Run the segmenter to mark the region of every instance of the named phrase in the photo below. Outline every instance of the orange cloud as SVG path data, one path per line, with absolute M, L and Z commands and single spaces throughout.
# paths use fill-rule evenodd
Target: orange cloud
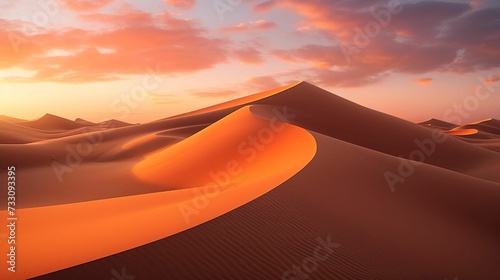
M 493 84 L 499 82 L 500 82 L 500 75 L 491 75 L 484 80 L 487 84 Z
M 193 8 L 195 4 L 195 0 L 162 0 L 166 3 L 176 8 L 183 10 L 189 10 Z
M 413 80 L 414 82 L 424 86 L 426 86 L 433 82 L 433 79 L 431 78 L 420 78 Z
M 48 81 L 74 83 L 119 79 L 121 76 L 147 74 L 150 69 L 155 69 L 156 74 L 187 73 L 209 68 L 217 64 L 226 62 L 229 54 L 226 50 L 229 42 L 220 39 L 210 38 L 197 22 L 177 18 L 170 14 L 162 14 L 154 17 L 138 11 L 134 11 L 120 15 L 107 15 L 99 14 L 82 16 L 82 18 L 100 22 L 105 24 L 106 29 L 94 31 L 78 29 L 68 29 L 61 31 L 56 30 L 34 35 L 29 35 L 17 32 L 0 31 L 6 35 L 16 34 L 22 39 L 16 53 L 8 42 L 0 42 L 0 49 L 5 57 L 0 64 L 0 68 L 19 67 L 36 73 L 30 77 L 9 77 L 4 80 L 23 82 L 39 82 Z M 64 51 L 66 54 L 47 55 L 54 50 Z
M 339 86 L 343 87 L 362 86 L 381 79 L 388 73 L 403 73 L 418 74 L 435 71 L 461 73 L 492 69 L 500 66 L 500 58 L 497 53 L 500 46 L 500 38 L 495 24 L 500 16 L 500 8 L 493 6 L 474 10 L 469 4 L 439 1 L 424 1 L 402 2 L 398 12 L 387 16 L 387 0 L 361 1 L 340 0 L 336 1 L 324 0 L 307 1 L 295 0 L 275 0 L 276 5 L 293 11 L 304 18 L 297 26 L 306 26 L 330 42 L 330 44 L 320 45 L 311 44 L 292 49 L 276 49 L 271 52 L 274 56 L 289 63 L 302 64 L 305 68 L 299 71 L 313 82 L 325 86 Z M 386 16 L 385 20 L 376 17 L 381 10 Z M 423 23 L 421 18 L 427 18 Z
M 269 22 L 264 20 L 257 20 L 259 21 L 254 21 L 247 23 L 241 23 L 237 25 L 229 27 L 223 28 L 220 30 L 223 32 L 229 33 L 236 32 L 241 32 L 260 31 L 272 29 L 277 27 L 277 24 L 273 22 Z
M 273 8 L 277 3 L 276 2 L 278 1 L 274 0 L 269 0 L 267 1 L 255 4 L 252 8 L 252 10 L 256 12 L 261 13 L 265 12 Z
M 74 11 L 79 11 L 77 12 L 86 11 L 91 11 L 100 9 L 115 1 L 116 0 L 59 0 L 59 2 L 63 4 L 66 7 Z

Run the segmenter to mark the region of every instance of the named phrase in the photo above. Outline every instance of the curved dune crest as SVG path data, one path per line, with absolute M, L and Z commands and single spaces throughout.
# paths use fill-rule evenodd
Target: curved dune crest
M 297 167 L 303 159 L 314 153 L 309 133 L 300 128 L 279 122 L 277 115 L 271 120 L 265 120 L 254 115 L 248 106 L 242 108 L 187 139 L 152 155 L 136 165 L 133 169 L 134 174 L 145 181 L 161 185 L 168 185 L 175 189 L 198 187 L 216 183 L 225 187 L 241 186 L 263 178 L 275 177 L 276 181 L 282 181 L 289 176 L 290 172 L 296 171 Z M 290 151 L 294 151 L 294 161 L 290 161 L 288 157 Z M 300 144 L 303 148 L 295 149 Z
M 446 131 L 447 134 L 457 136 L 465 136 L 477 134 L 479 131 L 476 129 L 458 128 L 454 128 L 456 129 L 453 129 Z
M 17 269 L 16 276 L 24 278 L 34 277 L 84 263 L 140 246 L 185 230 L 215 218 L 251 201 L 264 194 L 286 181 L 306 166 L 316 154 L 316 143 L 314 137 L 307 131 L 298 127 L 273 120 L 265 120 L 252 114 L 249 107 L 245 107 L 182 142 L 151 155 L 134 167 L 135 176 L 159 184 L 170 184 L 180 190 L 36 208 L 18 209 L 17 214 L 23 225 L 23 230 L 18 232 L 18 240 L 23 240 L 17 247 L 18 262 L 24 264 Z M 245 146 L 240 155 L 237 148 L 243 143 L 251 145 L 254 136 L 260 145 L 254 157 L 250 157 L 253 146 Z M 0 277 L 7 277 L 7 270 L 0 271 Z M 1 211 L 0 215 L 7 215 L 6 211 Z M 295 155 L 291 161 L 289 154 Z M 202 152 L 197 147 L 204 147 Z M 205 202 L 200 206 L 199 201 Z

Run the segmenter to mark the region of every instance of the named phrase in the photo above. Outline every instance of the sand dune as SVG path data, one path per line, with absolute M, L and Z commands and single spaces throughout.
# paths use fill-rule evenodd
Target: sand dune
M 445 130 L 444 132 L 450 135 L 457 136 L 460 140 L 491 151 L 500 152 L 500 121 L 490 118 L 488 119 L 479 121 L 469 124 L 457 127 L 449 130 Z
M 459 139 L 465 142 L 470 143 L 482 148 L 496 152 L 500 152 L 500 121 L 492 118 L 488 119 L 461 126 L 444 132 L 454 136 L 458 136 Z
M 22 119 L 21 119 L 8 116 L 4 115 L 0 115 L 0 120 L 2 121 L 14 123 L 23 122 L 27 121 Z
M 109 127 L 116 128 L 123 127 L 131 125 L 131 124 L 121 121 L 113 119 L 105 121 L 104 121 L 99 124 L 102 125 Z
M 42 117 L 36 120 L 31 121 L 19 122 L 18 124 L 28 127 L 41 130 L 68 130 L 80 128 L 84 125 L 53 115 L 47 114 Z
M 76 118 L 78 119 L 75 119 L 75 122 L 82 125 L 87 126 L 92 126 L 97 124 L 80 118 Z
M 471 124 L 478 125 L 490 126 L 498 128 L 500 128 L 500 120 L 498 120 L 493 118 L 489 118 L 487 119 L 486 119 L 471 123 Z
M 448 131 L 446 131 L 447 134 L 457 136 L 467 136 L 476 135 L 480 132 L 476 129 L 469 129 L 460 127 L 458 128 L 452 129 Z
M 432 128 L 445 130 L 449 130 L 458 127 L 458 125 L 454 124 L 444 121 L 437 119 L 432 118 L 426 121 L 418 122 L 418 124 Z
M 500 135 L 500 121 L 492 118 L 480 121 L 463 126 L 462 127 L 466 129 L 475 129 L 479 131 L 497 135 Z
M 35 130 L 19 125 L 15 123 L 0 120 L 0 144 L 20 144 L 34 142 L 38 141 L 44 138 L 43 134 Z
M 279 279 L 294 265 L 300 264 L 306 258 L 312 256 L 320 238 L 324 240 L 329 236 L 334 245 L 326 260 L 319 263 L 312 279 L 443 279 L 460 275 L 465 279 L 494 279 L 500 276 L 496 263 L 499 257 L 500 243 L 496 237 L 500 229 L 495 221 L 500 217 L 498 202 L 499 184 L 484 181 L 429 165 L 422 166 L 416 176 L 395 194 L 386 191 L 385 181 L 379 175 L 388 169 L 398 168 L 399 159 L 318 134 L 313 134 L 318 145 L 318 151 L 312 162 L 295 176 L 274 190 L 220 217 L 184 232 L 138 248 L 39 278 L 79 276 L 83 279 L 92 275 L 103 277 L 109 274 L 109 268 L 119 265 L 138 278 L 158 279 L 164 274 L 176 279 L 204 279 L 211 277 L 225 279 Z M 477 263 L 471 267 L 469 256 L 475 256 Z
M 23 270 L 18 275 L 22 277 L 31 277 L 61 269 L 142 245 L 186 229 L 221 215 L 256 198 L 287 180 L 305 166 L 315 154 L 316 146 L 313 137 L 305 130 L 285 124 L 280 124 L 282 130 L 276 136 L 272 144 L 266 147 L 267 153 L 248 163 L 245 157 L 240 157 L 241 166 L 235 166 L 231 163 L 236 159 L 234 151 L 220 159 L 220 164 L 210 164 L 205 176 L 204 172 L 200 172 L 200 180 L 192 175 L 192 181 L 187 180 L 186 175 L 165 172 L 171 169 L 185 173 L 192 170 L 192 166 L 184 165 L 177 159 L 172 161 L 170 155 L 175 153 L 186 154 L 199 144 L 200 139 L 214 139 L 214 143 L 205 143 L 212 153 L 220 155 L 226 153 L 225 148 L 228 144 L 246 141 L 245 137 L 258 132 L 271 126 L 270 122 L 254 117 L 248 108 L 243 108 L 179 145 L 168 148 L 139 163 L 134 169 L 135 174 L 148 180 L 152 180 L 159 184 L 175 184 L 186 191 L 179 193 L 171 192 L 70 204 L 18 210 L 19 216 L 30 230 L 24 231 L 17 236 L 24 241 L 18 246 L 19 262 L 32 263 L 29 269 Z M 211 202 L 201 214 L 190 218 L 188 224 L 182 212 L 178 211 L 180 203 L 189 202 L 193 192 L 192 188 L 199 188 L 201 192 L 208 188 L 213 195 Z M 233 177 L 227 184 L 217 186 L 218 181 L 208 177 L 211 170 L 218 172 L 230 172 Z M 222 130 L 243 122 L 247 125 L 235 127 L 240 132 L 231 134 L 227 141 L 218 141 L 218 135 Z M 295 153 L 295 161 L 290 161 L 285 157 L 291 148 L 300 144 L 304 146 L 299 153 Z M 207 154 L 198 153 L 189 160 L 207 164 Z M 130 229 L 130 220 L 139 215 L 148 216 L 141 223 L 134 223 L 135 230 Z M 265 167 L 275 171 L 264 177 L 253 176 Z M 56 248 L 64 249 L 65 253 L 49 255 L 45 253 Z M 118 238 L 114 232 L 124 230 L 128 233 Z M 166 216 L 170 218 L 163 223 L 153 222 Z M 66 218 L 71 217 L 74 222 L 68 225 Z M 153 168 L 157 162 L 163 164 L 158 168 Z M 39 239 L 43 234 L 44 242 L 40 244 Z M 114 209 L 104 213 L 101 209 Z M 46 261 L 43 263 L 36 261 L 42 258 Z M 70 238 L 67 238 L 69 232 L 73 232 Z M 182 186 L 177 183 L 180 179 Z
M 177 116 L 139 125 L 132 125 L 116 122 L 86 126 L 82 120 L 74 122 L 49 115 L 26 126 L 3 122 L 8 131 L 0 137 L 30 144 L 0 144 L 1 156 L 19 168 L 19 216 L 24 228 L 19 234 L 19 276 L 40 279 L 112 279 L 111 270 L 124 268 L 138 279 L 164 279 L 165 275 L 173 279 L 278 279 L 291 274 L 290 270 L 312 256 L 319 245 L 331 240 L 331 244 L 323 248 L 324 257 L 307 276 L 311 279 L 447 279 L 499 279 L 500 275 L 497 265 L 500 258 L 500 226 L 500 173 L 500 137 L 481 128 L 491 129 L 498 126 L 494 119 L 460 127 L 435 119 L 415 124 L 360 106 L 307 83 L 302 82 Z M 53 168 L 55 162 L 69 166 L 77 160 L 60 182 Z M 389 171 L 398 174 L 402 180 L 391 186 L 384 175 Z M 410 161 L 418 152 L 423 155 L 422 163 Z M 1 279 L 8 276 L 5 271 L 0 271 Z

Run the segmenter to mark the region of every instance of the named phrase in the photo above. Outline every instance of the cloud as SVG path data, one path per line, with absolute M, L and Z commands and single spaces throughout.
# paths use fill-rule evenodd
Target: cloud
M 431 78 L 420 78 L 413 80 L 414 82 L 424 86 L 426 86 L 433 82 L 433 79 Z
M 258 20 L 256 21 L 252 21 L 248 23 L 241 23 L 237 25 L 229 27 L 222 28 L 221 31 L 227 33 L 241 32 L 262 31 L 272 29 L 277 27 L 277 24 L 273 22 L 269 22 L 264 20 Z
M 184 10 L 188 10 L 192 9 L 195 5 L 195 0 L 163 0 L 165 3 L 179 9 Z
M 252 10 L 259 13 L 267 12 L 268 11 L 276 6 L 277 2 L 276 0 L 270 0 L 266 1 L 253 5 Z
M 16 67 L 35 72 L 32 77 L 10 77 L 6 80 L 24 82 L 41 82 L 46 81 L 74 83 L 79 82 L 90 82 L 117 79 L 126 75 L 138 75 L 147 74 L 149 68 L 158 69 L 158 75 L 177 73 L 188 73 L 210 68 L 220 63 L 225 63 L 229 58 L 228 41 L 209 37 L 204 29 L 195 21 L 178 18 L 169 13 L 165 13 L 155 16 L 138 11 L 130 11 L 126 13 L 116 15 L 104 14 L 90 14 L 82 16 L 81 19 L 100 22 L 104 28 L 97 30 L 70 29 L 58 30 L 50 30 L 43 33 L 31 35 L 6 31 L 0 31 L 9 34 L 17 34 L 23 38 L 18 52 L 14 52 L 11 45 L 7 42 L 0 43 L 0 49 L 12 54 L 0 63 L 0 68 L 7 68 Z M 53 50 L 62 50 L 68 54 L 62 55 L 47 55 Z
M 445 44 L 466 50 L 460 62 L 453 65 L 448 70 L 461 73 L 479 70 L 486 70 L 497 67 L 500 65 L 500 32 L 500 3 L 498 3 L 496 8 L 487 8 L 473 11 L 461 17 L 449 22 L 446 26 L 447 31 L 442 37 L 442 44 Z
M 362 86 L 380 80 L 389 73 L 399 73 L 422 74 L 433 71 L 462 73 L 493 69 L 500 66 L 500 31 L 499 27 L 500 3 L 484 5 L 476 9 L 465 3 L 436 1 L 401 2 L 398 12 L 388 13 L 387 1 L 379 0 L 370 1 L 324 0 L 305 1 L 293 0 L 276 0 L 275 6 L 291 10 L 302 16 L 302 21 L 297 25 L 309 27 L 302 31 L 306 33 L 312 31 L 323 35 L 330 43 L 305 45 L 289 49 L 285 48 L 272 50 L 271 54 L 285 62 L 303 65 L 302 73 L 313 81 L 325 86 Z
M 500 82 L 500 75 L 491 75 L 484 80 L 487 84 L 493 84 L 499 82 Z
M 69 9 L 74 11 L 81 12 L 91 11 L 98 10 L 106 6 L 115 1 L 116 0 L 59 0 L 59 2 Z

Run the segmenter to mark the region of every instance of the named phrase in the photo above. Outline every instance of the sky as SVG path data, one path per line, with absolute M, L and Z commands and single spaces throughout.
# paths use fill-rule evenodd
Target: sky
M 0 114 L 25 119 L 35 119 L 49 113 L 70 119 L 83 118 L 95 122 L 110 119 L 116 119 L 132 123 L 152 121 L 299 81 L 306 81 L 367 107 L 415 122 L 433 118 L 464 124 L 492 117 L 500 119 L 500 0 L 421 1 L 417 0 L 222 0 L 94 0 L 0 0 Z

